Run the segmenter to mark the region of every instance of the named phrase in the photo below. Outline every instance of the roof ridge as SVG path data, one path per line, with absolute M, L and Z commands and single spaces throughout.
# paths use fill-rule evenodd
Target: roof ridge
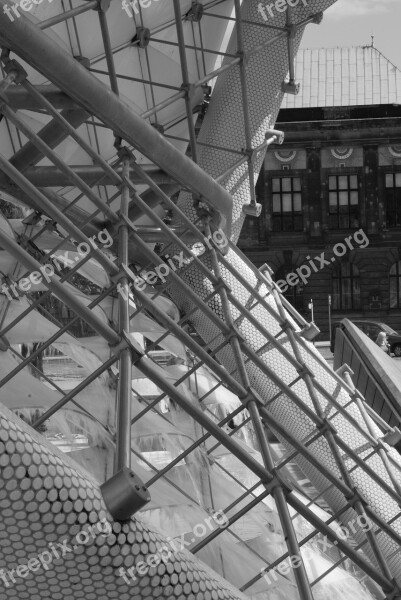
M 388 62 L 398 71 L 401 73 L 401 69 L 396 65 L 389 59 L 379 50 L 373 45 L 374 46 L 368 46 L 371 47 L 373 49 Z
M 388 62 L 398 71 L 401 72 L 401 68 L 396 65 L 389 59 L 372 43 L 367 45 L 345 46 L 347 47 L 341 46 L 330 46 L 324 47 L 306 48 L 302 48 L 297 52 L 308 50 L 306 51 L 321 50 L 333 50 L 338 49 L 342 50 L 347 49 L 357 49 L 359 48 L 364 50 L 366 49 L 370 49 L 374 50 Z
M 284 97 L 282 108 L 316 106 L 360 106 L 364 105 L 401 103 L 401 69 L 385 56 L 374 44 L 374 38 L 371 44 L 367 45 L 303 48 L 296 59 L 297 75 L 302 83 L 301 92 L 298 96 Z

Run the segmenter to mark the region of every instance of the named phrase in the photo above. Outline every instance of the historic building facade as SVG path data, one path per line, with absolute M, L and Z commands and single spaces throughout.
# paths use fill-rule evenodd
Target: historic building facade
M 287 95 L 275 127 L 286 132 L 284 146 L 270 147 L 257 183 L 257 198 L 264 208 L 259 219 L 248 217 L 241 234 L 240 247 L 258 268 L 266 262 L 272 269 L 286 296 L 308 319 L 311 315 L 310 304 L 313 300 L 314 319 L 322 332 L 320 339 L 327 339 L 329 334 L 329 309 L 334 322 L 344 317 L 382 320 L 396 329 L 401 329 L 401 72 L 372 46 L 360 48 L 305 50 L 300 52 L 297 59 L 297 76 L 301 83 L 301 93 L 297 97 Z

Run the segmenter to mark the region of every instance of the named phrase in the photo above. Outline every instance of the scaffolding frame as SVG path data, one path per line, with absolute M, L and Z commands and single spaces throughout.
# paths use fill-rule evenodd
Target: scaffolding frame
M 118 98 L 118 79 L 123 76 L 116 73 L 107 20 L 107 4 L 95 0 L 35 25 L 22 18 L 11 26 L 0 12 L 0 40 L 5 76 L 0 84 L 1 114 L 28 140 L 9 160 L 0 155 L 5 189 L 19 189 L 23 203 L 49 219 L 38 231 L 15 240 L 0 230 L 0 245 L 28 271 L 39 270 L 59 246 L 70 240 L 91 245 L 89 236 L 99 229 L 99 219 L 106 220 L 119 239 L 114 247 L 117 263 L 96 247 L 68 272 L 45 283 L 48 290 L 14 321 L 1 329 L 0 338 L 7 348 L 7 333 L 51 294 L 56 296 L 110 345 L 113 355 L 98 369 L 41 416 L 34 425 L 37 430 L 52 414 L 74 401 L 74 396 L 118 362 L 117 425 L 115 471 L 131 466 L 131 430 L 150 409 L 159 412 L 157 406 L 164 397 L 170 397 L 207 432 L 160 471 L 141 456 L 155 474 L 146 482 L 149 488 L 160 478 L 174 485 L 167 476 L 173 467 L 212 437 L 218 445 L 222 445 L 258 478 L 256 484 L 225 509 L 229 513 L 248 496 L 249 504 L 231 515 L 227 531 L 238 541 L 230 526 L 270 494 L 275 500 L 288 550 L 242 586 L 244 591 L 289 556 L 300 555 L 300 548 L 318 535 L 336 544 L 338 564 L 348 560 L 381 588 L 388 599 L 401 599 L 401 591 L 376 540 L 383 531 L 401 547 L 401 539 L 389 523 L 385 523 L 357 492 L 351 472 L 359 467 L 401 506 L 399 467 L 368 423 L 367 410 L 361 395 L 355 392 L 347 375 L 337 377 L 339 389 L 345 389 L 366 419 L 366 431 L 316 381 L 303 361 L 300 351 L 313 352 L 287 317 L 290 312 L 304 332 L 308 325 L 293 311 L 265 269 L 262 273 L 247 261 L 260 285 L 274 301 L 275 308 L 239 274 L 235 272 L 214 243 L 207 250 L 212 268 L 194 256 L 187 244 L 209 238 L 220 225 L 229 236 L 231 224 L 231 198 L 221 184 L 240 164 L 247 163 L 250 185 L 251 206 L 256 210 L 253 169 L 254 156 L 278 140 L 278 132 L 271 132 L 262 146 L 252 148 L 249 124 L 246 73 L 248 58 L 281 38 L 288 38 L 290 83 L 294 82 L 292 41 L 295 29 L 320 20 L 320 14 L 278 30 L 276 36 L 245 54 L 242 41 L 240 2 L 235 0 L 235 22 L 238 34 L 237 56 L 227 64 L 190 82 L 187 61 L 188 50 L 201 55 L 200 72 L 204 53 L 219 51 L 185 43 L 180 0 L 173 0 L 183 86 L 173 96 L 155 105 L 153 87 L 167 85 L 148 78 L 130 78 L 149 87 L 152 104 L 141 116 L 133 115 Z M 246 148 L 220 148 L 242 156 L 231 167 L 214 180 L 197 165 L 197 143 L 191 101 L 193 89 L 201 88 L 230 68 L 240 69 Z M 136 274 L 131 267 L 133 249 L 139 252 L 144 269 L 165 264 L 163 259 L 149 248 L 147 233 L 136 226 L 129 209 L 153 219 L 155 235 L 171 247 L 180 249 L 213 285 L 214 292 L 202 299 L 173 271 L 168 282 L 158 286 L 152 297 L 135 287 Z M 43 32 L 57 24 L 76 19 L 90 10 L 97 10 L 104 49 L 108 72 L 87 68 L 66 54 Z M 281 472 L 297 452 L 320 470 L 330 488 L 341 492 L 347 504 L 325 523 L 310 507 L 318 499 L 312 498 L 304 506 Z M 301 441 L 294 438 L 273 415 L 266 404 L 252 387 L 245 367 L 250 361 L 302 410 L 315 426 L 314 436 Z M 243 405 L 220 422 L 185 398 L 177 387 L 206 364 L 218 381 L 213 391 L 222 385 L 237 395 Z M 211 342 L 204 348 L 185 331 L 191 312 L 177 323 L 160 309 L 154 300 L 172 285 L 177 286 L 220 331 L 218 346 Z M 194 354 L 194 367 L 172 385 L 149 353 L 170 332 Z M 158 112 L 173 104 L 184 101 L 192 159 L 174 150 L 156 130 Z M 91 258 L 96 259 L 110 279 L 110 285 L 88 306 L 78 300 L 64 284 Z M 331 422 L 340 412 L 381 458 L 391 483 L 384 481 L 338 436 Z M 337 535 L 329 524 L 349 509 L 376 524 L 356 549 Z M 84 122 L 111 130 L 116 138 L 117 160 L 111 165 L 75 131 Z M 144 312 L 166 327 L 167 333 L 145 351 L 137 346 L 129 335 L 130 320 Z M 162 394 L 150 403 L 141 398 L 146 407 L 133 419 L 130 410 L 130 398 L 133 391 L 131 372 L 134 366 L 160 388 Z M 207 205 L 207 214 L 192 224 L 160 186 L 173 183 Z M 275 348 L 297 369 L 298 377 L 288 385 L 261 361 L 259 354 L 268 348 Z M 129 294 L 118 293 L 118 324 L 106 324 L 91 310 L 107 297 L 116 293 L 117 285 L 132 292 L 138 308 L 130 315 Z M 54 149 L 70 136 L 94 162 L 93 168 L 68 165 Z M 293 355 L 253 317 L 250 309 L 259 304 L 269 311 L 291 343 Z M 320 436 L 328 441 L 340 473 L 340 477 L 319 463 L 307 447 Z M 59 235 L 59 244 L 38 261 L 31 252 L 51 223 L 67 233 Z M 252 422 L 263 461 L 262 465 L 234 439 L 248 421 Z M 220 268 L 225 267 L 252 296 L 253 307 L 241 306 L 225 283 Z M 257 352 L 244 342 L 237 328 L 237 319 L 248 319 L 266 341 Z M 315 581 L 309 581 L 304 564 L 293 571 L 301 600 L 312 600 L 314 587 L 334 566 Z M 35 133 L 16 112 L 21 108 L 38 109 L 52 119 L 39 133 Z M 1 388 L 69 329 L 66 324 L 0 382 Z M 13 52 L 48 79 L 53 88 L 31 85 L 22 66 L 8 55 Z M 183 228 L 176 232 L 153 212 L 154 203 L 162 203 L 178 217 Z M 271 449 L 272 434 L 283 436 L 292 449 L 281 462 L 274 461 Z M 216 352 L 229 345 L 237 363 L 231 374 L 217 361 Z M 292 522 L 300 514 L 313 526 L 313 532 L 299 541 Z M 304 381 L 316 410 L 310 411 L 292 388 L 300 380 Z M 73 186 L 79 195 L 70 203 L 63 195 L 45 188 L 56 186 Z M 228 434 L 225 424 L 246 409 L 250 417 Z M 194 554 L 211 543 L 222 531 L 216 530 L 192 547 Z M 93 212 L 76 211 L 76 204 L 83 195 L 93 203 Z M 223 0 L 204 4 L 203 17 L 233 19 L 208 12 Z M 218 297 L 225 315 L 220 318 L 207 303 Z M 104 200 L 98 190 L 105 185 L 116 187 L 114 196 Z M 90 73 L 107 73 L 113 93 Z M 146 184 L 153 195 L 148 201 L 137 193 L 138 184 Z M 331 404 L 332 414 L 326 417 L 319 404 L 321 395 Z M 147 156 L 150 162 L 145 168 L 136 161 L 135 151 Z M 193 26 L 202 40 L 202 19 L 193 21 Z M 44 155 L 50 160 L 52 167 L 36 167 Z M 376 560 L 368 561 L 360 551 L 369 548 Z M 356 463 L 351 469 L 345 464 L 344 455 Z M 41 56 L 45 47 L 48 59 L 45 64 Z M 228 246 L 244 258 L 232 242 Z M 394 431 L 382 422 L 380 426 L 388 432 Z M 149 33 L 156 40 L 160 29 Z M 5 302 L 2 323 L 9 307 Z M 241 313 L 236 320 L 232 307 Z M 228 477 L 226 468 L 215 463 Z M 322 358 L 320 367 L 329 369 Z M 261 485 L 263 493 L 254 492 Z

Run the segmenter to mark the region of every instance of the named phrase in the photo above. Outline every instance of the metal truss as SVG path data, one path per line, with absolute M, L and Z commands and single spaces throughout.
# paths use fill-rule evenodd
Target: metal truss
M 246 594 L 259 579 L 313 540 L 328 539 L 335 547 L 332 552 L 333 565 L 314 581 L 309 579 L 303 562 L 294 572 L 300 599 L 312 600 L 314 587 L 339 564 L 365 578 L 366 588 L 375 591 L 377 585 L 388 599 L 401 598 L 401 590 L 377 539 L 385 534 L 401 548 L 401 539 L 393 525 L 401 519 L 401 513 L 386 523 L 359 493 L 352 475 L 359 468 L 390 498 L 401 506 L 400 466 L 370 423 L 372 415 L 360 394 L 355 392 L 347 375 L 334 374 L 339 388 L 350 394 L 350 405 L 356 406 L 367 421 L 364 429 L 339 402 L 320 385 L 303 361 L 305 353 L 314 355 L 307 340 L 311 328 L 282 297 L 267 268 L 259 270 L 247 261 L 259 284 L 255 289 L 236 271 L 215 243 L 206 249 L 207 262 L 195 257 L 188 245 L 208 239 L 220 227 L 229 235 L 231 226 L 231 197 L 221 184 L 240 164 L 248 163 L 251 201 L 248 214 L 258 215 L 254 189 L 253 162 L 256 154 L 278 139 L 278 132 L 271 131 L 263 145 L 252 149 L 245 61 L 263 48 L 257 46 L 245 56 L 241 31 L 240 1 L 236 0 L 234 21 L 237 27 L 237 55 L 227 64 L 208 73 L 203 69 L 205 53 L 220 51 L 202 47 L 203 20 L 225 18 L 209 11 L 223 2 L 204 3 L 203 18 L 196 20 L 197 3 L 192 8 L 194 44 L 184 42 L 180 1 L 173 1 L 183 86 L 167 100 L 155 104 L 155 88 L 168 85 L 152 80 L 152 73 L 140 80 L 149 90 L 150 106 L 141 116 L 133 115 L 118 98 L 120 76 L 113 65 L 119 50 L 111 48 L 106 2 L 91 1 L 32 26 L 25 18 L 8 27 L 6 17 L 0 13 L 0 32 L 4 77 L 0 85 L 1 115 L 24 142 L 9 161 L 0 154 L 1 187 L 19 200 L 20 204 L 33 209 L 24 234 L 15 239 L 0 229 L 0 245 L 20 266 L 16 280 L 48 263 L 52 255 L 66 243 L 89 244 L 90 254 L 44 284 L 49 288 L 13 321 L 4 326 L 11 301 L 2 299 L 0 337 L 4 348 L 10 348 L 6 336 L 27 316 L 32 315 L 53 294 L 76 314 L 72 322 L 62 327 L 27 358 L 23 359 L 0 383 L 0 389 L 35 361 L 38 355 L 68 332 L 74 322 L 82 319 L 111 347 L 111 357 L 67 394 L 36 366 L 35 370 L 64 396 L 32 425 L 36 429 L 70 402 L 82 408 L 74 398 L 105 371 L 118 367 L 118 386 L 116 401 L 115 473 L 131 465 L 131 456 L 137 454 L 131 443 L 131 428 L 140 429 L 142 420 L 151 410 L 169 423 L 169 417 L 160 411 L 160 402 L 169 397 L 199 425 L 199 437 L 161 470 L 139 455 L 153 473 L 146 484 L 152 494 L 152 487 L 159 479 L 176 488 L 171 472 L 176 465 L 201 448 L 219 470 L 242 487 L 243 492 L 225 511 L 231 521 L 225 530 L 266 565 L 240 587 Z M 236 67 L 240 72 L 246 148 L 220 148 L 241 156 L 230 169 L 214 180 L 197 165 L 198 145 L 193 114 L 193 94 L 223 72 Z M 239 537 L 232 525 L 270 495 L 274 498 L 288 550 L 271 563 Z M 47 30 L 68 20 L 74 26 L 82 14 L 97 10 L 104 51 L 108 71 L 76 61 L 45 35 Z M 167 264 L 149 244 L 150 234 L 135 223 L 144 214 L 152 221 L 154 238 L 163 242 L 165 252 L 177 248 L 210 283 L 213 292 L 202 298 L 182 279 L 188 265 L 170 273 L 167 282 L 158 281 L 151 294 L 136 287 L 138 272 Z M 285 475 L 287 464 L 298 455 L 319 471 L 326 482 L 326 490 L 340 494 L 344 500 L 343 508 L 324 521 L 314 509 L 322 497 L 310 495 L 307 504 L 299 499 L 299 487 Z M 172 384 L 152 357 L 153 349 L 172 333 L 192 354 L 194 366 Z M 174 150 L 157 131 L 158 117 L 168 106 L 183 101 L 192 158 Z M 313 424 L 314 434 L 298 440 L 276 418 L 270 408 L 280 395 L 288 396 Z M 109 284 L 86 304 L 74 292 L 74 275 L 94 258 L 107 275 Z M 76 131 L 84 122 L 94 129 L 106 128 L 115 136 L 116 158 L 111 164 Z M 150 316 L 167 331 L 146 350 L 138 346 L 130 335 L 131 321 L 139 315 Z M 336 534 L 330 524 L 347 513 L 372 521 L 372 529 L 361 534 L 356 547 Z M 217 385 L 193 405 L 178 387 L 205 366 L 215 375 Z M 219 422 L 211 411 L 200 407 L 209 394 L 226 388 L 239 397 L 242 405 Z M 176 322 L 161 309 L 156 299 L 168 295 L 173 286 L 190 299 L 194 308 Z M 164 185 L 191 192 L 204 208 L 195 224 L 178 209 Z M 340 413 L 363 438 L 370 452 L 362 457 L 349 447 L 337 433 L 333 423 Z M 286 384 L 260 357 L 272 347 L 297 370 L 298 378 Z M 200 344 L 187 330 L 193 312 L 199 312 L 219 330 L 218 338 Z M 248 489 L 216 459 L 216 450 L 223 448 L 240 462 L 256 482 Z M 252 363 L 281 390 L 266 402 L 253 388 L 246 368 Z M 70 165 L 54 150 L 68 138 L 73 139 L 93 162 L 93 166 Z M 134 366 L 162 391 L 152 402 L 143 398 L 131 379 Z M 90 244 L 90 237 L 106 224 L 116 240 L 111 250 L 118 260 Z M 309 448 L 317 439 L 327 440 L 338 471 L 327 469 Z M 118 319 L 106 324 L 94 310 L 107 297 L 118 298 Z M 251 422 L 262 459 L 262 464 L 241 445 L 241 430 Z M 245 342 L 237 329 L 243 319 L 253 325 L 265 341 L 256 349 Z M 223 270 L 229 271 L 236 282 L 250 293 L 252 305 L 242 306 L 224 280 Z M 280 335 L 273 335 L 251 313 L 258 304 L 270 313 L 280 326 Z M 48 115 L 50 122 L 36 133 L 18 112 L 21 108 Z M 294 27 L 288 24 L 262 47 L 287 36 L 291 65 Z M 313 531 L 299 540 L 293 521 L 299 514 L 311 524 Z M 188 50 L 199 58 L 199 79 L 191 83 L 187 63 Z M 372 470 L 365 459 L 377 453 L 388 476 L 385 480 Z M 45 77 L 50 85 L 33 85 L 20 59 Z M 235 369 L 229 373 L 216 356 L 225 348 L 235 357 Z M 273 458 L 272 439 L 285 439 L 288 451 L 280 461 Z M 293 388 L 301 379 L 305 384 L 315 410 L 309 409 Z M 223 530 L 216 530 L 190 548 L 194 554 L 211 544 Z M 161 203 L 181 227 L 172 227 L 153 210 Z M 41 238 L 51 231 L 56 235 L 52 251 L 41 251 Z M 131 393 L 140 398 L 142 411 L 133 417 L 131 413 Z M 241 424 L 228 431 L 227 424 L 243 412 L 246 416 Z M 90 74 L 108 73 L 110 88 Z M 385 422 L 375 418 L 383 433 L 393 431 Z M 215 299 L 223 307 L 223 317 L 212 310 Z M 285 336 L 290 340 L 291 353 L 280 343 Z M 75 192 L 74 200 L 60 188 L 67 187 Z M 231 241 L 228 248 L 246 260 Z M 128 290 L 132 292 L 136 307 L 132 312 Z M 318 14 L 297 25 L 319 21 Z M 162 29 L 148 32 L 156 41 Z M 46 156 L 51 166 L 36 166 Z M 93 209 L 79 207 L 83 197 Z M 331 371 L 322 358 L 318 368 Z M 137 156 L 143 155 L 150 161 L 144 166 Z M 322 411 L 321 397 L 331 409 Z M 147 192 L 140 194 L 137 186 L 147 186 Z M 147 62 L 147 45 L 143 46 L 143 58 Z M 295 80 L 290 66 L 290 84 Z

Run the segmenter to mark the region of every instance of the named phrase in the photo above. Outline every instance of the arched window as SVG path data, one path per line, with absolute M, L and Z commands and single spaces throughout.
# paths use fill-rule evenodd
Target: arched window
M 344 262 L 337 265 L 333 272 L 332 277 L 333 310 L 355 310 L 361 308 L 360 287 L 359 269 L 354 265 L 348 262 Z
M 401 261 L 395 263 L 391 266 L 389 274 L 390 296 L 390 308 L 401 308 Z
M 293 286 L 289 285 L 287 290 L 283 294 L 288 301 L 300 312 L 303 312 L 304 308 L 303 295 L 303 291 L 304 289 L 302 283 L 297 284 Z M 275 276 L 275 281 L 285 280 L 288 274 L 295 272 L 296 266 L 292 269 L 287 269 L 283 266 L 278 269 L 278 270 Z

